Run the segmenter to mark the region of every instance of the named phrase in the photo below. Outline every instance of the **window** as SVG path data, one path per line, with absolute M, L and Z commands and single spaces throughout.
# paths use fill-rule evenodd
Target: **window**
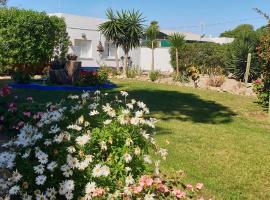
M 92 42 L 89 40 L 75 40 L 74 51 L 75 55 L 76 55 L 80 58 L 92 58 Z
M 109 58 L 115 58 L 116 52 L 116 48 L 114 44 L 108 42 L 106 43 L 105 44 L 105 55 Z

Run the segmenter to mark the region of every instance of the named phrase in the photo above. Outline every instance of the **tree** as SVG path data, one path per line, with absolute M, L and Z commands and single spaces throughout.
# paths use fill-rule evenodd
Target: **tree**
M 248 55 L 248 53 L 252 53 L 252 60 L 250 72 L 250 79 L 253 80 L 257 78 L 260 72 L 260 66 L 258 61 L 257 52 L 256 48 L 257 48 L 259 41 L 257 34 L 255 31 L 243 31 L 245 32 L 238 33 L 238 34 L 234 41 L 231 45 L 229 51 L 229 57 L 227 69 L 235 75 L 235 77 L 239 80 L 243 80 L 245 75 L 246 69 L 246 63 Z
M 116 65 L 117 71 L 119 71 L 119 67 L 118 48 L 121 43 L 120 42 L 120 41 L 122 34 L 124 34 L 121 28 L 121 24 L 119 20 L 115 15 L 112 10 L 113 9 L 109 9 L 106 11 L 106 15 L 108 19 L 109 20 L 105 22 L 99 26 L 99 31 L 104 35 L 106 40 L 113 43 L 116 47 Z
M 169 40 L 171 45 L 171 48 L 175 51 L 176 67 L 176 73 L 178 77 L 179 74 L 179 63 L 178 56 L 179 52 L 184 45 L 185 43 L 184 36 L 178 33 L 175 33 L 169 36 Z
M 158 47 L 157 34 L 159 33 L 160 29 L 157 21 L 153 21 L 149 24 L 151 25 L 146 29 L 146 33 L 145 33 L 147 37 L 147 45 L 150 49 L 151 47 L 152 53 L 152 58 L 151 71 L 154 71 L 154 49 Z
M 46 13 L 14 8 L 1 8 L 0 13 L 0 71 L 4 71 L 11 69 L 33 74 L 43 69 L 50 61 L 55 54 L 56 54 L 63 58 L 68 49 L 69 39 L 66 32 L 66 25 L 63 19 L 55 17 L 49 17 Z
M 226 31 L 225 32 L 220 34 L 220 37 L 227 37 L 236 38 L 244 32 L 252 32 L 254 31 L 254 27 L 252 25 L 248 24 L 242 24 L 236 27 L 236 28 L 232 30 Z
M 0 0 L 0 6 L 6 6 L 7 4 L 7 0 Z
M 133 11 L 122 10 L 121 12 L 117 11 L 117 15 L 119 22 L 121 26 L 122 33 L 120 37 L 119 44 L 122 48 L 125 54 L 124 70 L 124 74 L 127 75 L 128 67 L 128 57 L 129 51 L 136 47 L 140 46 L 140 43 L 143 36 L 143 25 L 144 19 L 139 11 L 131 10 Z
M 143 36 L 143 25 L 144 19 L 139 11 L 134 11 L 136 10 L 129 11 L 125 10 L 117 11 L 115 15 L 112 10 L 108 9 L 107 13 L 112 20 L 109 20 L 108 24 L 107 22 L 103 23 L 100 27 L 100 29 L 108 39 L 111 39 L 113 43 L 122 48 L 125 54 L 124 69 L 123 73 L 126 75 L 127 74 L 128 66 L 128 55 L 130 50 L 139 46 L 140 46 L 140 42 Z

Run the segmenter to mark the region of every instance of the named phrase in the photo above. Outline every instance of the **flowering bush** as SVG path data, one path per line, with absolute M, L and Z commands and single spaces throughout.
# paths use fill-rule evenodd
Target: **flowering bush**
M 20 129 L 24 126 L 25 122 L 30 122 L 34 123 L 38 121 L 40 118 L 42 113 L 41 111 L 43 110 L 42 105 L 35 103 L 32 97 L 28 97 L 25 99 L 18 98 L 17 96 L 12 95 L 12 91 L 10 87 L 6 85 L 0 89 L 0 94 L 1 98 L 0 99 L 0 132 L 4 132 L 10 136 L 15 135 L 18 131 Z
M 96 85 L 100 85 L 105 84 L 108 80 L 108 73 L 104 71 L 97 71 L 99 72 L 94 71 L 90 71 L 82 70 L 81 73 L 81 80 L 76 84 L 81 86 Z
M 264 80 L 264 81 L 260 79 L 257 79 L 257 80 L 253 82 L 253 90 L 257 95 L 258 99 L 259 99 L 261 104 L 265 107 L 268 106 L 269 102 L 270 84 L 270 80 L 268 81 Z
M 148 118 L 149 110 L 144 103 L 133 99 L 131 101 L 127 100 L 128 93 L 123 92 L 113 100 L 106 94 L 102 95 L 98 91 L 93 94 L 86 92 L 79 96 L 71 96 L 57 105 L 48 104 L 47 111 L 43 113 L 37 124 L 29 122 L 23 126 L 17 138 L 3 145 L 8 150 L 0 154 L 0 168 L 10 171 L 0 178 L 0 189 L 7 198 L 16 199 L 80 199 L 84 200 L 93 199 L 143 199 L 148 200 L 157 199 L 191 198 L 197 191 L 201 189 L 203 185 L 197 185 L 197 189 L 192 186 L 182 186 L 175 181 L 163 180 L 157 176 L 153 177 L 143 174 L 149 174 L 152 167 L 151 163 L 155 164 L 155 174 L 159 174 L 159 161 L 153 162 L 149 154 L 152 149 L 165 160 L 168 150 L 157 147 L 153 138 L 156 119 Z

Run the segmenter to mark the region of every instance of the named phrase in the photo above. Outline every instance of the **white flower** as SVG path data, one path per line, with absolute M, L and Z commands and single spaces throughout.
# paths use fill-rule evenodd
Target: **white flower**
M 147 105 L 142 102 L 138 101 L 137 103 L 138 107 L 144 109 L 146 106 Z
M 77 95 L 69 95 L 68 98 L 73 100 L 78 99 L 79 99 L 79 96 Z
M 36 200 L 48 200 L 45 194 L 37 194 L 36 196 Z
M 115 110 L 111 107 L 109 103 L 108 103 L 104 106 L 102 106 L 103 111 L 107 113 L 110 117 L 115 117 L 116 115 L 116 114 Z
M 88 135 L 83 135 L 76 138 L 76 143 L 81 146 L 84 146 L 87 142 L 88 144 L 89 139 L 90 141 L 90 136 Z
M 134 154 L 138 156 L 139 154 L 140 156 L 141 151 L 142 150 L 138 147 L 136 147 L 134 151 Z
M 15 182 L 21 181 L 19 180 L 23 177 L 22 176 L 18 171 L 19 170 L 15 170 L 14 172 L 13 170 L 12 176 L 12 180 Z
M 144 162 L 148 164 L 152 164 L 152 161 L 149 155 L 144 155 Z
M 85 193 L 87 194 L 94 193 L 96 188 L 96 183 L 94 182 L 90 182 L 86 184 L 85 189 Z
M 153 194 L 146 194 L 144 198 L 144 200 L 155 200 L 155 197 L 154 199 L 155 195 Z
M 61 131 L 61 129 L 56 125 L 54 126 L 52 126 L 49 132 L 51 134 L 56 134 L 56 133 Z
M 82 127 L 75 124 L 71 125 L 70 125 L 66 128 L 69 129 L 80 131 L 82 130 Z
M 68 178 L 69 177 L 73 175 L 73 171 L 71 169 L 68 165 L 64 165 L 62 166 L 61 167 L 61 171 L 63 171 L 63 175 Z
M 48 160 L 48 155 L 45 153 L 39 150 L 38 152 L 37 150 L 35 155 L 38 159 L 41 164 L 47 164 Z
M 22 200 L 32 200 L 32 196 L 31 196 L 27 194 L 23 194 L 22 196 Z
M 67 158 L 67 162 L 70 168 L 74 169 L 75 168 L 78 166 L 79 160 L 75 157 L 70 156 L 72 155 L 68 155 Z
M 132 171 L 133 170 L 129 167 L 125 167 L 125 171 L 128 172 Z
M 135 117 L 140 118 L 144 117 L 143 116 L 143 111 L 141 109 L 140 111 L 136 111 L 135 116 Z
M 132 146 L 130 145 L 134 143 L 133 142 L 131 138 L 127 138 L 125 144 L 127 146 Z
M 94 110 L 90 112 L 89 115 L 92 116 L 98 115 L 100 113 L 96 110 Z
M 64 182 L 60 183 L 59 194 L 61 195 L 65 195 L 67 199 L 72 199 L 73 197 L 72 191 L 74 190 L 75 184 L 74 186 L 74 181 L 72 180 L 65 180 Z
M 84 92 L 81 96 L 82 99 L 85 99 L 90 97 L 90 94 L 88 92 Z
M 9 189 L 9 194 L 12 195 L 16 195 L 20 193 L 20 187 L 18 186 L 14 186 Z
M 37 176 L 36 179 L 36 184 L 39 185 L 44 185 L 45 181 L 46 181 L 47 177 L 43 175 L 39 175 L 41 176 Z
M 49 146 L 52 145 L 52 140 L 50 139 L 46 139 L 44 143 L 45 146 Z
M 125 91 L 120 91 L 120 92 L 123 97 L 127 97 L 128 95 L 129 94 Z
M 13 168 L 15 164 L 14 163 L 16 156 L 16 154 L 15 153 L 7 152 L 2 152 L 4 153 L 0 153 L 0 168 L 6 168 L 11 169 Z
M 133 104 L 129 103 L 125 105 L 128 107 L 126 108 L 130 108 L 128 109 L 133 110 L 134 107 Z
M 75 147 L 71 146 L 69 147 L 67 147 L 68 154 L 69 153 L 75 153 L 76 151 Z
M 84 123 L 84 116 L 82 115 L 78 118 L 77 122 L 80 126 L 81 125 Z
M 36 174 L 40 174 L 40 175 L 44 173 L 44 165 L 41 164 L 33 167 L 34 171 Z
M 134 184 L 135 181 L 134 180 L 132 176 L 130 175 L 126 177 L 125 182 L 127 186 L 133 184 Z
M 94 168 L 92 172 L 93 177 L 98 177 L 105 176 L 105 177 L 109 175 L 110 174 L 110 170 L 109 167 L 105 166 L 101 166 L 101 164 L 97 164 Z
M 54 161 L 53 161 L 49 163 L 47 167 L 48 170 L 50 171 L 54 171 L 54 169 L 58 166 L 56 162 Z
M 99 143 L 99 144 L 101 148 L 101 150 L 106 151 L 107 149 L 107 147 L 106 142 L 102 141 Z
M 55 188 L 48 188 L 46 192 L 46 196 L 50 198 L 51 199 L 56 199 L 57 192 L 56 192 Z
M 106 120 L 102 123 L 104 123 L 104 125 L 108 125 L 113 121 L 111 120 Z
M 168 151 L 166 149 L 160 148 L 159 153 L 164 160 L 166 160 L 167 154 L 168 156 Z
M 124 155 L 124 159 L 126 163 L 128 163 L 132 160 L 132 156 L 130 154 L 126 153 Z

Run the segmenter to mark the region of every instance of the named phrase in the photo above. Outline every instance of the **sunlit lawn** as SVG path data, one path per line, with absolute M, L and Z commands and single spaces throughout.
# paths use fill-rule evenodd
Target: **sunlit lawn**
M 176 86 L 160 85 L 146 82 L 126 81 L 116 81 L 120 87 L 116 90 L 125 90 L 129 92 L 130 96 L 143 100 L 150 108 L 152 115 L 159 119 L 158 125 L 157 138 L 158 143 L 166 147 L 169 151 L 169 156 L 166 162 L 163 162 L 162 168 L 164 172 L 171 174 L 176 170 L 184 170 L 186 173 L 185 183 L 190 183 L 203 182 L 207 189 L 206 193 L 216 197 L 216 199 L 270 199 L 270 124 L 267 120 L 266 115 L 257 104 L 253 103 L 257 100 L 253 97 L 245 97 L 205 90 L 180 87 Z M 56 91 L 17 90 L 19 96 L 33 96 L 36 101 L 52 101 L 56 102 L 69 93 Z

